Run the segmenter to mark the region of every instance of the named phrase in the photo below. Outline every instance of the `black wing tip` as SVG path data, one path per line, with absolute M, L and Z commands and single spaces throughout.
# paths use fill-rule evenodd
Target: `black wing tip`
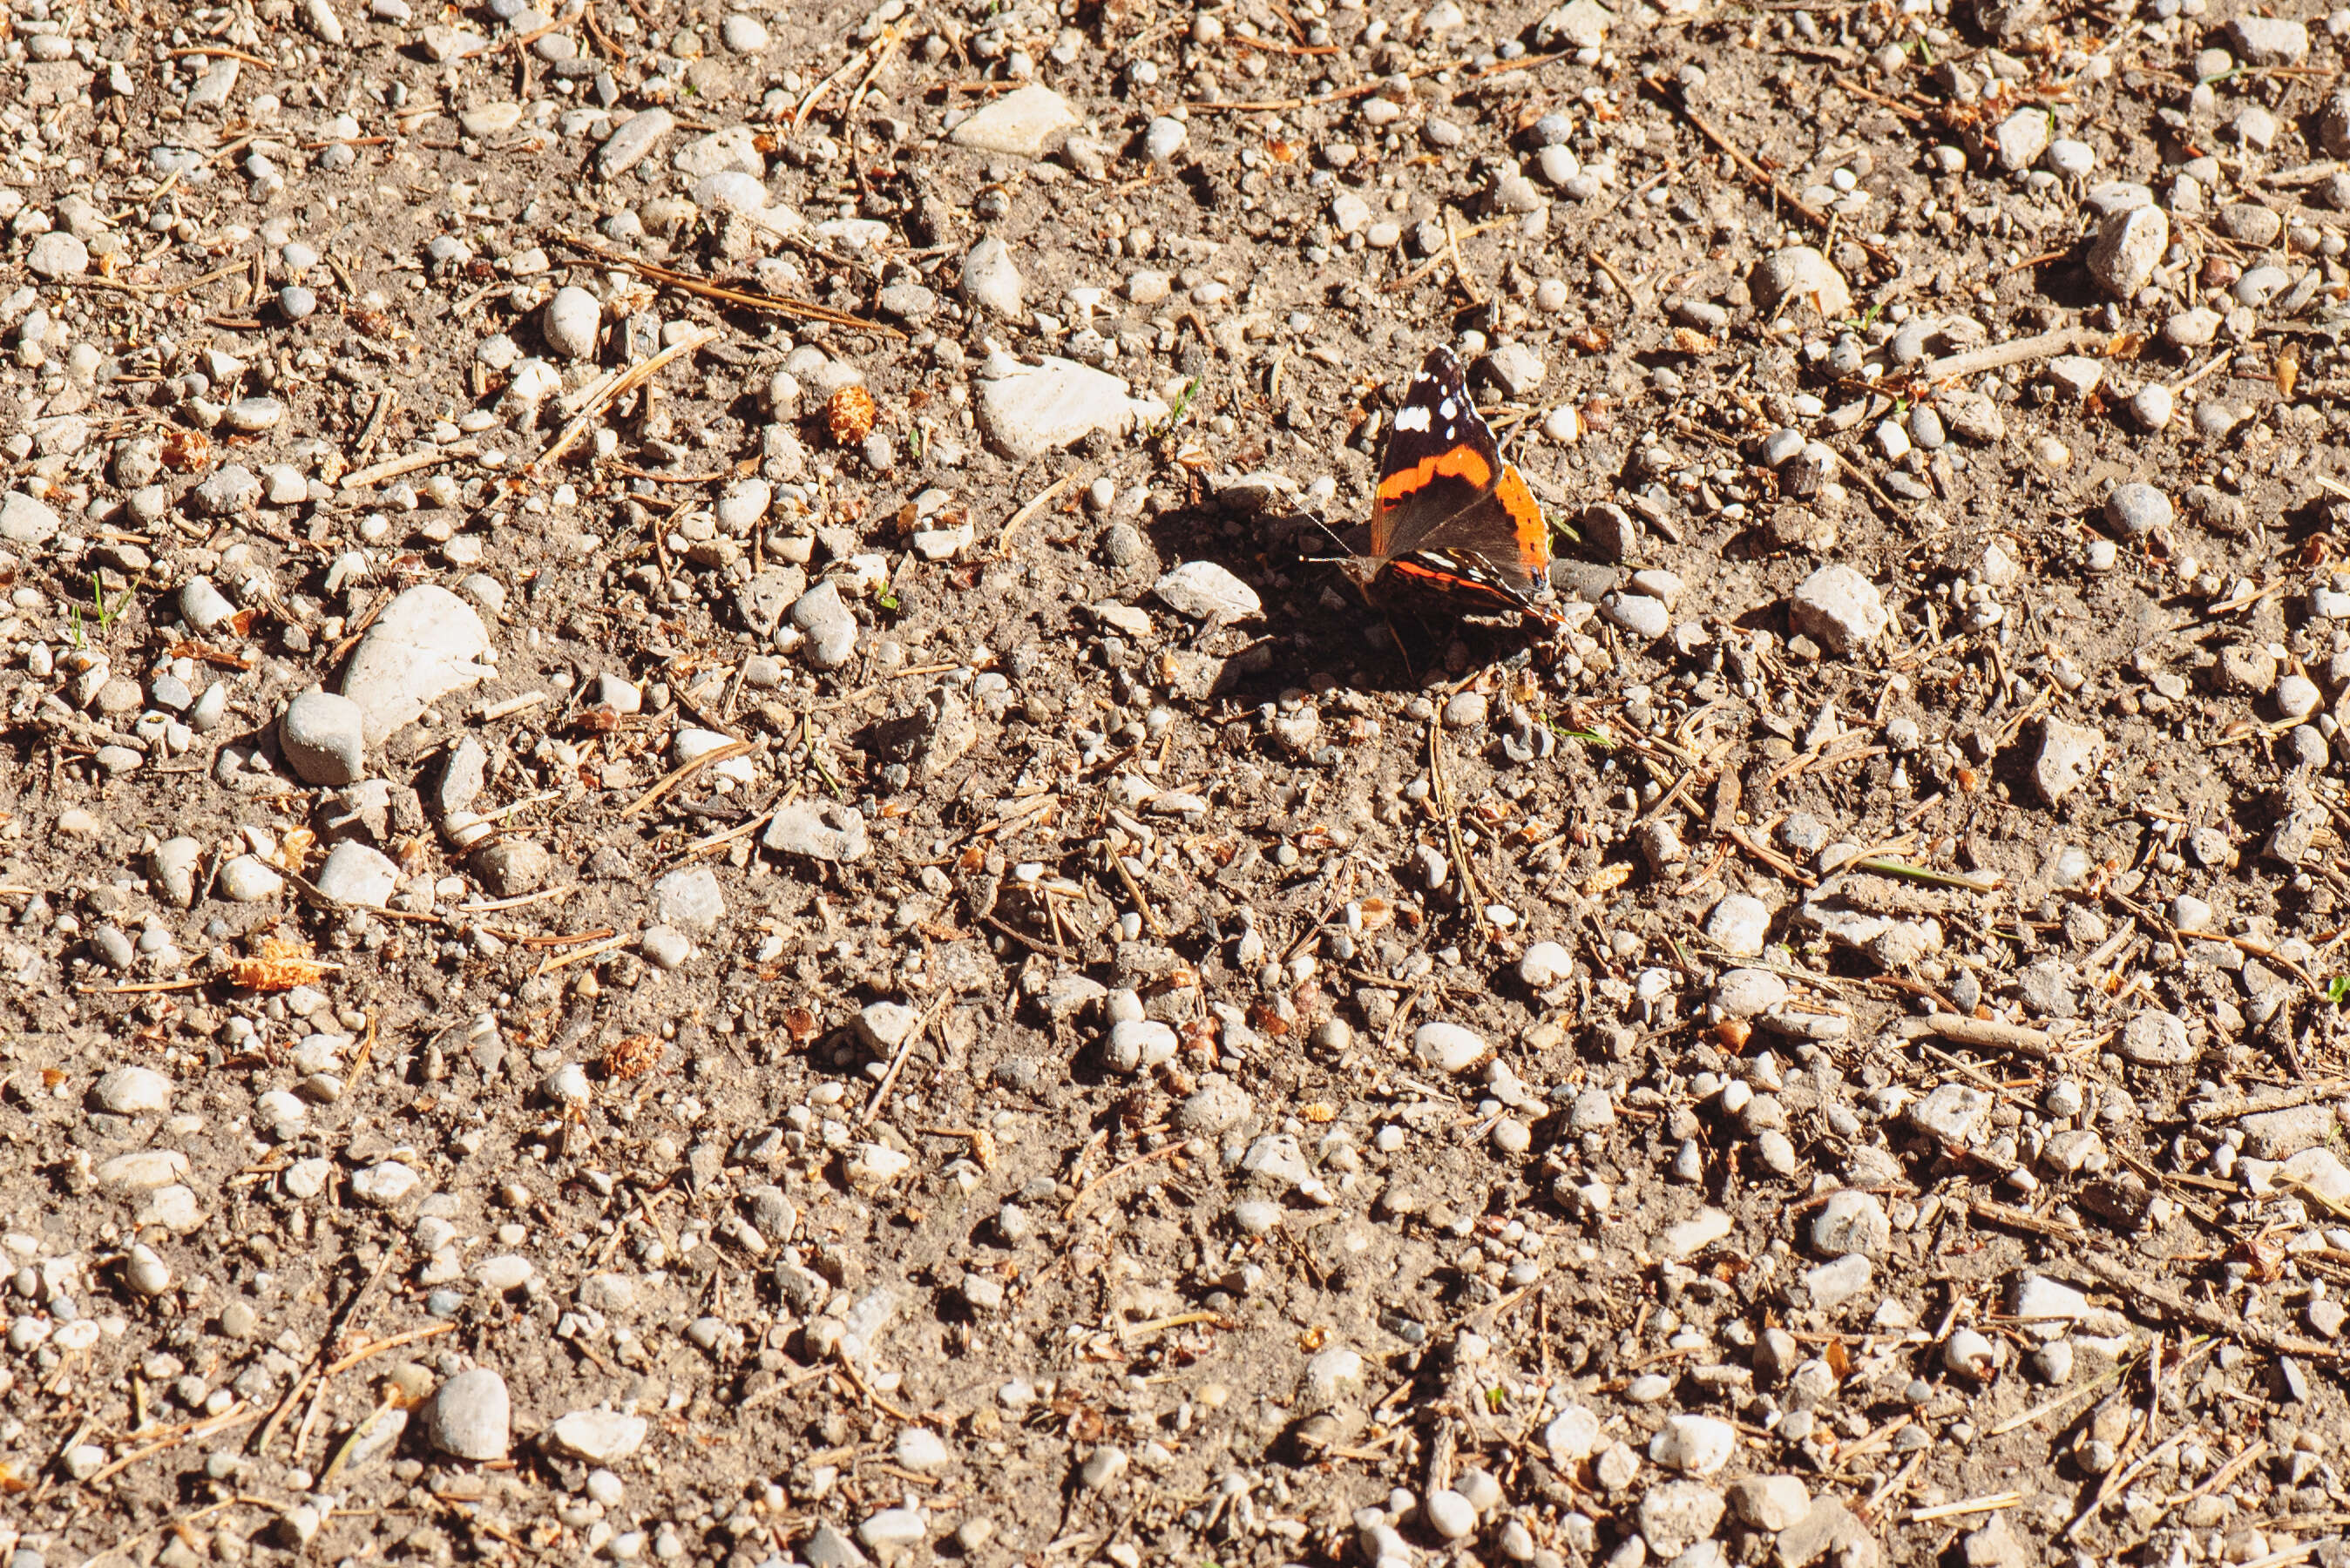
M 1440 344 L 1430 348 L 1424 359 L 1421 371 L 1422 375 L 1458 378 L 1462 374 L 1458 358 L 1451 348 L 1446 345 Z

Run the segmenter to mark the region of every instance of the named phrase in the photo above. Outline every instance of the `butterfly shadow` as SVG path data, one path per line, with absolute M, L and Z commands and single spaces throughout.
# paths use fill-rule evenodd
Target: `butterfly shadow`
M 1450 684 L 1484 669 L 1520 664 L 1537 657 L 1544 640 L 1534 628 L 1507 615 L 1453 615 L 1372 601 L 1347 576 L 1343 567 L 1367 549 L 1367 528 L 1339 524 L 1305 507 L 1270 520 L 1270 526 L 1286 530 L 1293 553 L 1293 645 L 1308 656 L 1329 649 L 1351 661 L 1337 669 L 1327 663 L 1313 665 L 1342 679 L 1357 690 L 1421 691 L 1434 684 Z

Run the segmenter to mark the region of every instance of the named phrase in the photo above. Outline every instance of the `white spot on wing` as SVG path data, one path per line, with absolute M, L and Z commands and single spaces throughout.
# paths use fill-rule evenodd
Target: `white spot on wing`
M 1424 404 L 1412 403 L 1408 405 L 1398 413 L 1394 421 L 1393 429 L 1398 431 L 1426 431 L 1430 426 L 1430 412 Z
M 1459 411 L 1458 406 L 1453 399 L 1447 397 L 1439 406 L 1439 412 L 1448 421 L 1455 420 Z

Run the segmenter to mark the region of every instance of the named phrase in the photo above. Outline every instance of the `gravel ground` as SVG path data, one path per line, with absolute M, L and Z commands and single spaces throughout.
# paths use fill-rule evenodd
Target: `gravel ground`
M 247 0 L 217 8 L 14 2 L 0 80 L 5 742 L 0 785 L 0 1561 L 14 1568 L 272 1559 L 857 1564 L 1424 1563 L 2343 1567 L 2350 1212 L 2342 722 L 2350 720 L 2345 235 L 2350 237 L 2350 12 L 2273 17 L 2185 0 L 1389 6 L 1380 0 L 688 5 Z M 1557 530 L 1559 631 L 1379 618 L 1327 558 L 1367 502 L 1398 391 L 1437 342 L 1458 348 Z

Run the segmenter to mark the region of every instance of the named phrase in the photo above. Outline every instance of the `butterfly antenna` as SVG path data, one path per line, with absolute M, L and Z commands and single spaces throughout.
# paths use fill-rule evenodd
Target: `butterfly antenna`
M 1302 504 L 1294 509 L 1293 515 L 1304 517 L 1308 520 L 1328 538 L 1332 544 L 1343 550 L 1345 546 L 1344 539 L 1316 509 Z

